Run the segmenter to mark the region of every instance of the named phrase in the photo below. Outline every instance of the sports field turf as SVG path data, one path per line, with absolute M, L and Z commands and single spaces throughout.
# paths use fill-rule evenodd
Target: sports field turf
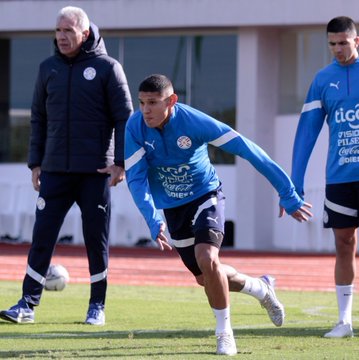
M 83 324 L 87 308 L 89 285 L 70 284 L 63 292 L 45 292 L 40 307 L 36 309 L 36 324 L 19 325 L 0 321 L 0 359 L 147 359 L 171 359 L 191 360 L 224 358 L 215 355 L 214 319 L 201 287 L 179 287 L 131 286 L 109 285 L 106 309 L 106 325 L 101 328 Z M 255 299 L 245 295 L 232 293 L 232 321 L 239 354 L 231 359 L 308 359 L 339 360 L 359 359 L 359 336 L 349 339 L 326 339 L 322 337 L 323 333 L 329 330 L 337 319 L 335 294 L 331 292 L 299 292 L 279 291 L 277 294 L 286 307 L 286 321 L 284 327 L 276 328 L 269 320 L 266 313 Z M 16 303 L 21 293 L 21 283 L 0 281 L 0 309 L 5 309 Z M 357 295 L 353 303 L 354 327 L 359 328 L 359 300 Z

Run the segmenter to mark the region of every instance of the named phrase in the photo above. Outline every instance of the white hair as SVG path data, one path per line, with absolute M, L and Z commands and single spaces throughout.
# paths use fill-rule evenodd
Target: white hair
M 89 30 L 90 26 L 90 22 L 88 17 L 84 10 L 78 7 L 70 6 L 69 6 L 62 8 L 58 13 L 57 18 L 57 22 L 62 18 L 73 19 L 76 21 L 76 25 L 78 26 L 81 31 L 88 30 Z

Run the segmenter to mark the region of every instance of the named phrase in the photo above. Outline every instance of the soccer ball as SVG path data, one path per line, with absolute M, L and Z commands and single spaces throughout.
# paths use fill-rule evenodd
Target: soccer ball
M 45 289 L 51 291 L 62 291 L 66 286 L 69 280 L 69 274 L 65 267 L 61 265 L 53 265 L 51 264 L 48 270 L 46 277 Z

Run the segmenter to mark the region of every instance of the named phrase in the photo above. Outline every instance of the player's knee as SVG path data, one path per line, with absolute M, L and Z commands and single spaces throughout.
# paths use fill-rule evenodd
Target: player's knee
M 212 272 L 218 271 L 219 264 L 219 260 L 218 256 L 220 247 L 223 240 L 223 235 L 220 231 L 213 229 L 203 229 L 196 231 L 195 236 L 196 240 L 195 251 L 195 255 L 197 263 L 202 273 L 206 275 Z
M 218 268 L 220 265 L 218 255 L 218 249 L 210 245 L 206 244 L 199 244 L 196 248 L 196 260 L 200 269 L 202 273 L 206 274 L 212 272 L 216 272 Z
M 342 232 L 336 231 L 335 236 L 336 250 L 338 254 L 342 253 L 345 254 L 355 252 L 357 245 L 357 240 L 354 231 L 353 233 L 348 231 L 349 232 L 341 231 Z
M 356 249 L 356 245 L 354 245 L 354 242 L 353 242 L 348 239 L 345 239 L 341 241 L 336 241 L 336 248 L 337 256 L 348 257 L 346 256 L 351 256 L 355 253 Z

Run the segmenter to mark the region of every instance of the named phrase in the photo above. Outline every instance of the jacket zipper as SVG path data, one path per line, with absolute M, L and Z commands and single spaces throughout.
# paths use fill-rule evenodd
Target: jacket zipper
M 67 139 L 66 144 L 67 144 L 66 161 L 66 169 L 68 173 L 70 170 L 70 108 L 71 88 L 72 72 L 73 64 L 71 63 L 70 62 L 69 67 L 68 83 L 67 96 L 67 117 L 66 122 L 67 120 L 67 126 L 66 135 Z
M 165 137 L 163 132 L 166 130 L 164 128 L 161 130 L 158 129 L 158 130 L 160 134 L 161 139 L 163 144 L 165 156 L 167 157 L 168 155 L 168 148 L 166 140 L 166 137 Z

